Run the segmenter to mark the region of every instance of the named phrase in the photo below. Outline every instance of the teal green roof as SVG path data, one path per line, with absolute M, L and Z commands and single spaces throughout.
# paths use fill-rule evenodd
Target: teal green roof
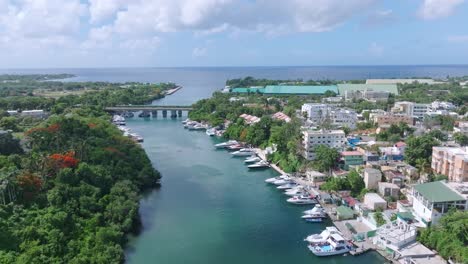
M 354 211 L 348 207 L 346 206 L 340 205 L 342 206 L 337 207 L 336 210 L 339 215 L 344 218 L 352 218 L 354 215 Z
M 466 199 L 460 195 L 452 190 L 441 181 L 432 182 L 418 185 L 413 188 L 431 202 L 443 202 L 458 201 L 462 201 Z
M 231 92 L 236 93 L 255 93 L 259 92 L 260 93 L 264 93 L 265 88 L 261 87 L 263 88 L 256 87 L 252 87 L 250 88 L 233 88 L 231 91 Z
M 365 90 L 382 91 L 387 91 L 393 94 L 398 95 L 398 89 L 396 84 L 338 84 L 338 90 L 340 95 L 344 95 L 346 90 L 347 91 L 354 91 L 361 90 L 361 91 Z
M 336 85 L 324 86 L 304 86 L 284 85 L 269 85 L 265 87 L 265 94 L 323 94 L 328 90 L 338 93 L 338 89 Z

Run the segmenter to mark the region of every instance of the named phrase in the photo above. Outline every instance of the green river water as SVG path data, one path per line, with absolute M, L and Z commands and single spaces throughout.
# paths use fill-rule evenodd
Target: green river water
M 256 171 L 249 171 L 241 158 L 233 158 L 226 150 L 216 150 L 213 145 L 221 140 L 209 137 L 203 132 L 188 131 L 182 127 L 181 120 L 159 119 L 144 120 L 139 117 L 128 120 L 127 125 L 145 138 L 143 146 L 155 166 L 163 175 L 161 188 L 150 192 L 141 200 L 142 232 L 136 237 L 131 238 L 127 251 L 127 262 L 133 264 L 142 263 L 181 264 L 202 263 L 206 264 L 217 263 L 230 264 L 247 263 L 385 263 L 384 259 L 374 251 L 355 257 L 350 255 L 318 258 L 309 252 L 303 239 L 309 234 L 321 232 L 331 222 L 319 223 L 306 223 L 300 217 L 303 210 L 310 209 L 312 206 L 296 206 L 287 203 L 285 194 L 263 181 L 278 174 L 271 169 Z

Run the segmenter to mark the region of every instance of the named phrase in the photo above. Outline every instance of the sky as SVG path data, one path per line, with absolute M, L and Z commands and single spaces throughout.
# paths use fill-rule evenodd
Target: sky
M 322 65 L 402 65 L 441 64 L 468 64 L 468 0 L 0 0 L 0 68 L 118 67 L 170 67 L 193 66 L 299 66 Z

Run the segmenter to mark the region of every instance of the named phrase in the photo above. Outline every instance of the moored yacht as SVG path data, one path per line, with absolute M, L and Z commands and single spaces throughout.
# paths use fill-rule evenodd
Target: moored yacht
M 291 189 L 296 187 L 299 186 L 297 183 L 293 182 L 292 183 L 288 183 L 283 185 L 278 186 L 277 189 Z
M 300 196 L 295 196 L 291 198 L 287 199 L 287 202 L 300 205 L 313 204 L 317 203 L 317 200 L 313 197 L 310 195 L 302 195 Z
M 232 153 L 230 153 L 234 156 L 250 156 L 254 154 L 255 154 L 255 150 L 250 148 L 243 148 L 239 150 Z
M 238 144 L 239 143 L 235 140 L 230 140 L 228 141 L 216 144 L 215 145 L 216 148 L 224 148 L 229 147 L 229 146 Z
M 278 180 L 286 179 L 290 179 L 290 177 L 288 175 L 284 174 L 285 175 L 281 175 L 276 177 L 266 179 L 265 182 L 269 183 L 273 183 Z
M 226 148 L 231 151 L 236 151 L 242 149 L 244 146 L 241 144 L 233 144 L 235 145 L 231 145 Z
M 279 185 L 277 186 L 283 185 L 294 182 L 292 178 L 286 178 L 284 179 L 280 179 L 273 182 L 274 185 Z
M 328 227 L 319 234 L 314 234 L 310 235 L 303 240 L 306 241 L 306 242 L 314 244 L 321 243 L 325 243 L 331 234 L 341 234 L 339 230 L 335 227 L 333 226 L 329 226 L 331 227 Z
M 250 157 L 249 157 L 244 160 L 245 163 L 253 163 L 261 161 L 262 160 L 258 157 L 254 155 Z
M 270 167 L 269 163 L 265 161 L 262 160 L 254 164 L 253 164 L 246 166 L 250 169 L 253 169 L 266 168 Z
M 326 213 L 324 209 L 320 204 L 316 204 L 314 208 L 310 210 L 304 211 L 305 216 L 304 214 L 302 217 L 303 219 L 309 222 L 322 222 L 323 219 L 326 218 Z
M 312 251 L 313 254 L 317 256 L 329 256 L 343 254 L 348 252 L 352 250 L 353 248 L 352 244 L 344 239 L 340 234 L 331 234 L 327 240 L 323 243 L 319 243 L 319 244 L 312 243 L 308 245 L 309 250 Z

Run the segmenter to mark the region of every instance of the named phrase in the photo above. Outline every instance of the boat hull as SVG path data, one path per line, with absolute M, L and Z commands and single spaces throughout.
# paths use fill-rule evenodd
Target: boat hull
M 349 252 L 351 249 L 348 247 L 347 246 L 339 250 L 321 250 L 319 246 L 308 245 L 309 250 L 315 255 L 318 256 L 327 256 L 340 255 Z

